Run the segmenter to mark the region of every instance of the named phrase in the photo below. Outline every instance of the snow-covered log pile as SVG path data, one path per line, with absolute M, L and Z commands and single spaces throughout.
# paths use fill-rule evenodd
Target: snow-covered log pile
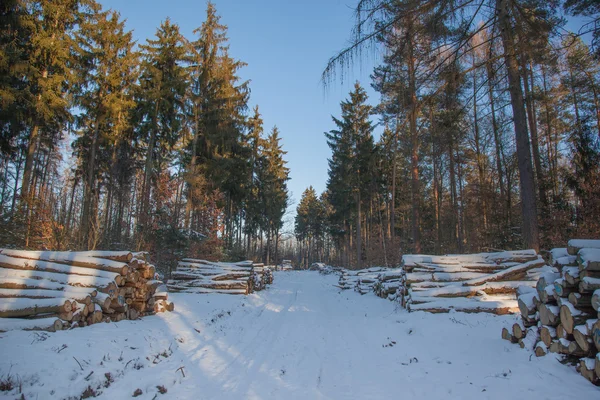
M 292 260 L 284 260 L 282 261 L 281 270 L 284 271 L 288 271 L 293 270 Z
M 167 285 L 170 291 L 179 292 L 205 294 L 215 293 L 236 294 L 247 294 L 264 289 L 266 285 L 273 282 L 273 272 L 262 264 L 253 264 L 251 260 L 234 263 L 216 262 L 194 259 L 183 259 L 178 265 Z
M 485 312 L 499 314 L 505 314 L 519 311 L 515 294 L 519 286 L 534 286 L 541 273 L 552 270 L 533 249 L 523 251 L 508 251 L 459 255 L 432 256 L 428 255 L 405 255 L 402 260 L 403 276 L 383 275 L 381 297 L 391 296 L 410 311 L 425 311 L 435 313 L 448 312 L 452 310 L 467 312 Z
M 0 249 L 0 332 L 17 329 L 57 331 L 68 327 L 85 326 L 100 322 L 119 321 L 125 319 L 136 319 L 147 314 L 164 311 L 172 311 L 174 307 L 168 300 L 166 289 L 157 290 L 162 284 L 156 277 L 155 267 L 149 263 L 149 254 L 143 252 L 135 253 L 124 251 L 93 251 L 71 252 L 35 251 Z
M 510 327 L 505 327 L 502 331 L 502 338 L 534 351 L 537 356 L 544 356 L 549 352 L 561 354 L 565 358 L 578 364 L 577 368 L 583 376 L 595 384 L 600 385 L 600 284 L 600 240 L 570 240 L 567 248 L 556 248 L 549 252 L 548 262 L 554 267 L 556 271 L 543 274 L 539 279 L 534 290 L 523 290 L 517 300 L 521 314 L 521 320 Z
M 339 287 L 344 290 L 353 289 L 361 294 L 365 294 L 373 291 L 374 287 L 377 282 L 377 276 L 383 271 L 387 271 L 387 268 L 379 267 L 374 267 L 372 268 L 357 270 L 342 270 L 339 281 Z
M 378 274 L 376 283 L 374 287 L 375 294 L 380 297 L 386 298 L 391 301 L 396 301 L 401 299 L 409 293 L 405 285 L 405 270 L 401 268 L 384 271 Z
M 333 267 L 329 265 L 324 264 L 326 263 L 315 262 L 310 266 L 309 270 L 313 271 L 317 271 L 322 274 L 325 275 L 333 274 L 334 273 L 341 272 L 341 269 Z
M 266 288 L 267 285 L 273 283 L 273 274 L 272 269 L 275 266 L 265 266 L 261 263 L 254 263 L 251 277 L 251 282 L 250 286 L 252 289 L 252 291 L 260 291 Z

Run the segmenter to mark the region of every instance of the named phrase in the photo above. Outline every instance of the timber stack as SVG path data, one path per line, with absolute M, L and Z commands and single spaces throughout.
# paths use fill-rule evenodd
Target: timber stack
M 166 290 L 156 291 L 163 284 L 157 279 L 155 267 L 149 263 L 149 254 L 144 252 L 114 251 L 91 251 L 73 252 L 33 251 L 6 249 L 0 249 L 0 331 L 19 330 L 38 330 L 55 331 L 73 327 L 81 327 L 101 322 L 116 322 L 126 319 L 136 319 L 141 316 L 174 309 L 173 303 L 169 302 Z
M 452 310 L 467 312 L 486 312 L 500 315 L 519 311 L 515 293 L 520 286 L 533 287 L 541 274 L 552 270 L 533 249 L 523 251 L 508 251 L 459 255 L 434 256 L 430 255 L 403 255 L 401 269 L 380 274 L 375 289 L 377 295 L 398 302 L 410 311 L 425 311 L 433 313 L 443 313 Z
M 562 358 L 575 364 L 578 371 L 593 384 L 600 386 L 600 240 L 569 240 L 567 248 L 555 248 L 548 253 L 548 261 L 556 270 L 543 274 L 539 279 L 534 290 L 523 290 L 518 299 L 518 304 L 521 314 L 521 320 L 502 329 L 502 338 L 531 350 L 538 356 L 543 356 L 550 352 L 559 354 Z
M 271 269 L 261 264 L 255 264 L 251 261 L 244 261 L 235 263 L 217 262 L 188 258 L 179 262 L 176 270 L 172 274 L 172 278 L 167 283 L 168 291 L 201 294 L 221 293 L 226 294 L 239 294 L 244 295 L 264 289 L 266 285 L 273 282 L 273 275 Z
M 291 260 L 283 260 L 282 263 L 281 267 L 281 271 L 290 271 L 294 269 Z
M 388 270 L 388 268 L 378 267 L 358 270 L 342 270 L 339 280 L 338 286 L 343 290 L 352 289 L 361 294 L 365 294 L 373 291 L 377 281 L 377 276 L 382 272 Z

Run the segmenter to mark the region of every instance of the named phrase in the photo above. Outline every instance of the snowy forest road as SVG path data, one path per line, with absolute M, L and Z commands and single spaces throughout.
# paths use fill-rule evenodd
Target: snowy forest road
M 214 327 L 215 337 L 221 332 L 224 336 L 205 349 L 206 354 L 198 365 L 208 379 L 193 386 L 181 385 L 178 389 L 183 397 L 206 391 L 216 398 L 259 399 L 380 399 L 394 397 L 406 399 L 440 398 L 481 399 L 503 399 L 531 394 L 539 398 L 566 398 L 579 389 L 582 395 L 599 392 L 576 373 L 548 357 L 544 360 L 529 357 L 529 353 L 500 339 L 502 323 L 515 318 L 488 315 L 407 313 L 396 305 L 371 295 L 362 296 L 354 292 L 343 292 L 336 288 L 337 276 L 323 276 L 313 272 L 277 273 L 274 284 L 266 291 L 250 296 L 232 310 L 231 315 L 225 314 Z
M 393 303 L 369 294 L 362 296 L 356 292 L 338 290 L 336 275 L 323 276 L 316 272 L 276 272 L 274 283 L 265 290 L 248 296 L 171 294 L 176 307 L 174 312 L 116 324 L 99 324 L 83 329 L 46 334 L 31 332 L 8 332 L 0 335 L 0 375 L 19 377 L 25 398 L 79 398 L 89 387 L 99 398 L 130 398 L 134 392 L 141 393 L 136 399 L 376 399 L 392 398 L 413 399 L 498 399 L 534 397 L 538 399 L 599 398 L 600 389 L 590 384 L 572 368 L 561 364 L 551 355 L 539 358 L 500 338 L 501 327 L 518 317 L 454 313 L 446 314 L 408 313 Z M 0 399 L 17 397 L 14 392 L 0 392 Z

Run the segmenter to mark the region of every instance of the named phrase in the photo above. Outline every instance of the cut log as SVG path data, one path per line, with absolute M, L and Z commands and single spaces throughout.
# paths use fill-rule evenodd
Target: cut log
M 550 352 L 551 352 L 579 357 L 585 356 L 585 354 L 576 342 L 563 339 L 560 339 L 553 341 L 550 347 Z
M 538 325 L 539 317 L 539 312 L 534 313 L 536 314 L 528 315 L 521 315 L 521 318 L 523 323 L 525 327 L 529 327 L 533 326 Z
M 573 239 L 568 241 L 568 254 L 573 255 L 577 255 L 579 251 L 585 248 L 596 249 L 600 249 L 600 240 L 580 239 Z
M 91 251 L 85 251 L 77 252 L 84 256 L 91 257 L 100 258 L 122 262 L 127 263 L 131 261 L 134 256 L 132 252 L 126 251 L 105 251 L 93 250 Z M 140 253 L 136 253 L 136 258 L 138 255 L 142 255 L 141 251 Z M 147 257 L 143 254 L 144 259 Z
M 91 304 L 91 295 L 87 293 L 83 292 L 59 291 L 55 290 L 33 289 L 0 289 L 0 298 L 28 298 L 32 299 L 55 298 L 70 298 L 86 304 Z
M 92 276 L 72 275 L 67 274 L 30 270 L 21 270 L 1 268 L 0 271 L 0 278 L 14 278 L 37 279 L 41 279 L 74 286 L 95 288 L 99 289 L 104 288 L 116 288 L 116 284 L 113 280 L 105 278 Z
M 548 285 L 540 291 L 538 291 L 538 297 L 540 301 L 540 303 L 547 304 L 555 303 L 556 301 L 554 296 L 555 294 L 554 290 L 554 286 L 555 285 L 552 284 Z
M 515 266 L 494 274 L 484 276 L 484 277 L 472 279 L 464 282 L 463 284 L 466 286 L 473 286 L 480 285 L 487 282 L 513 280 L 518 277 L 524 274 L 531 269 L 540 267 L 545 265 L 545 261 L 540 257 L 539 257 L 534 260 Z
M 518 306 L 516 301 L 505 300 L 503 301 L 482 301 L 474 299 L 465 299 L 461 298 L 455 299 L 442 299 L 432 298 L 431 302 L 419 304 L 410 304 L 409 311 L 424 311 L 432 313 L 446 313 L 452 310 L 468 313 L 479 313 L 484 312 L 502 315 L 518 312 Z
M 543 342 L 538 342 L 536 345 L 535 350 L 535 354 L 537 357 L 541 357 L 547 355 L 548 351 L 548 349 L 545 343 Z
M 568 299 L 571 304 L 577 308 L 590 308 L 592 305 L 592 298 L 588 295 L 583 295 L 579 293 L 574 292 L 569 294 Z
M 596 290 L 595 290 L 591 298 L 591 305 L 593 309 L 600 312 L 600 289 Z
M 548 286 L 553 284 L 555 280 L 561 278 L 560 273 L 556 272 L 550 272 L 548 273 L 542 274 L 542 275 L 538 280 L 536 284 L 536 289 L 538 292 L 538 294 L 542 291 Z
M 122 277 L 117 273 L 87 268 L 79 267 L 44 261 L 33 260 L 10 257 L 0 253 L 0 267 L 12 269 L 25 270 L 31 270 L 48 272 L 66 274 L 72 274 L 84 276 L 100 277 L 113 280 L 118 284 L 122 284 Z
M 520 311 L 522 315 L 527 315 L 534 314 L 537 310 L 536 303 L 534 300 L 537 296 L 537 292 L 527 293 L 522 295 L 518 297 L 518 306 Z
M 62 330 L 62 322 L 60 319 L 53 317 L 48 317 L 50 318 L 34 319 L 5 318 L 0 319 L 0 332 L 4 332 L 16 330 L 34 330 L 54 332 L 57 331 Z
M 588 353 L 595 348 L 587 324 L 583 325 L 579 325 L 575 327 L 573 331 L 573 335 L 574 339 L 584 352 Z M 594 324 L 590 324 L 590 327 Z
M 39 299 L 15 298 L 5 298 L 0 303 L 0 318 L 13 317 L 18 317 L 27 316 L 45 313 L 66 313 L 70 312 L 72 308 L 72 304 L 69 299 L 61 298 Z
M 557 339 L 557 333 L 555 328 L 550 326 L 542 325 L 540 329 L 540 337 L 543 343 L 548 347 L 550 346 L 553 340 Z
M 582 358 L 579 365 L 580 367 L 580 371 L 581 375 L 595 385 L 600 385 L 600 381 L 595 371 L 596 361 L 594 358 Z
M 535 283 L 536 282 L 527 281 L 523 281 L 523 283 L 518 285 L 515 293 L 516 293 L 517 297 L 529 293 L 536 292 Z M 508 283 L 514 283 L 519 281 L 514 281 L 512 282 L 505 282 Z
M 579 275 L 580 275 L 580 271 L 578 267 L 565 267 L 562 271 L 563 277 L 569 285 L 571 287 L 576 287 L 576 285 L 578 285 L 580 280 Z
M 555 327 L 560 323 L 559 315 L 560 311 L 559 307 L 546 304 L 540 304 L 539 311 L 541 324 L 550 326 Z
M 579 291 L 582 293 L 589 293 L 594 291 L 600 289 L 600 278 L 594 278 L 586 277 L 582 279 L 581 280 L 579 286 Z
M 565 330 L 569 334 L 573 334 L 574 327 L 583 323 L 589 318 L 589 316 L 576 309 L 573 305 L 569 303 L 564 303 L 560 308 L 560 321 Z
M 480 293 L 490 294 L 508 294 L 515 293 L 516 289 L 532 282 L 520 281 L 516 281 L 512 282 L 492 282 L 477 286 L 463 286 L 459 284 L 447 285 L 437 288 L 430 288 L 426 290 L 421 290 L 416 292 L 419 296 L 426 297 L 469 297 L 474 296 Z M 413 290 L 415 287 L 421 289 L 421 286 L 413 286 Z
M 591 336 L 595 346 L 598 351 L 600 351 L 600 318 L 599 320 L 595 322 L 592 326 Z
M 522 349 L 526 349 L 530 351 L 534 350 L 539 339 L 539 331 L 537 327 L 528 328 L 525 337 L 519 340 L 519 345 Z
M 125 276 L 129 270 L 129 266 L 124 263 L 101 258 L 96 258 L 85 255 L 90 252 L 63 252 L 41 251 L 33 251 L 15 250 L 3 249 L 1 253 L 8 256 L 25 259 L 47 261 L 70 265 L 80 267 L 116 273 Z
M 576 287 L 569 285 L 567 281 L 563 278 L 558 278 L 554 283 L 554 292 L 555 292 L 557 296 L 566 298 L 572 292 L 577 291 Z
M 512 325 L 512 335 L 517 339 L 521 339 L 525 337 L 527 331 L 526 331 L 522 321 L 518 321 Z
M 568 334 L 562 325 L 563 324 L 558 324 L 556 328 L 556 333 L 557 339 L 565 339 L 570 341 L 574 340 L 574 338 L 572 334 Z
M 600 249 L 596 248 L 585 248 L 580 250 L 577 256 L 578 260 L 579 267 L 581 270 L 596 271 L 600 271 Z

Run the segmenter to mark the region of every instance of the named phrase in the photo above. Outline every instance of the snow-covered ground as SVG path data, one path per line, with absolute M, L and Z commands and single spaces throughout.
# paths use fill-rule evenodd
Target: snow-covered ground
M 85 394 L 114 399 L 130 398 L 139 388 L 141 399 L 376 399 L 388 398 L 417 399 L 487 399 L 534 398 L 539 399 L 600 398 L 600 390 L 589 383 L 571 367 L 562 365 L 551 355 L 540 359 L 500 338 L 501 326 L 517 317 L 454 313 L 435 315 L 417 312 L 409 314 L 392 303 L 369 294 L 363 296 L 351 291 L 339 292 L 336 275 L 324 276 L 316 272 L 277 272 L 274 285 L 262 292 L 246 296 L 172 294 L 176 311 L 136 321 L 125 321 L 54 333 L 14 332 L 0 334 L 0 385 L 10 379 L 15 387 L 12 391 L 0 391 L 0 398 L 45 399 L 80 398 Z

